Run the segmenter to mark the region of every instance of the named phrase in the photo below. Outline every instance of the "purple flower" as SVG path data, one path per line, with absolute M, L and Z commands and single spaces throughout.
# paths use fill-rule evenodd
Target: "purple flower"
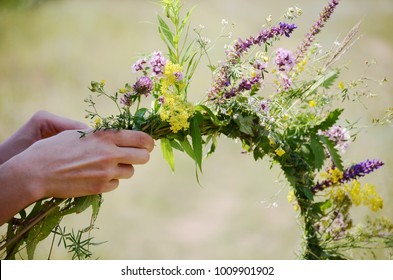
M 173 74 L 175 75 L 173 76 L 175 76 L 177 81 L 179 81 L 183 80 L 184 77 L 182 72 L 177 72 Z
M 227 61 L 233 64 L 241 57 L 241 55 L 254 45 L 260 45 L 263 43 L 267 43 L 273 40 L 278 38 L 280 36 L 284 36 L 289 37 L 292 32 L 298 27 L 294 24 L 281 23 L 280 22 L 278 26 L 274 26 L 270 29 L 266 30 L 263 30 L 255 37 L 250 36 L 249 38 L 243 41 L 240 37 L 237 42 L 227 51 Z
M 280 48 L 276 51 L 276 57 L 275 62 L 278 67 L 279 71 L 288 71 L 292 69 L 295 64 L 295 62 L 292 56 L 292 52 L 291 51 Z
M 146 76 L 142 76 L 144 77 L 139 78 L 135 84 L 133 85 L 133 89 L 136 95 L 143 95 L 148 96 L 151 92 L 153 88 L 153 84 L 152 80 L 148 77 Z
M 162 96 L 158 97 L 157 101 L 158 99 L 158 104 L 161 105 L 163 105 L 165 102 L 165 97 L 163 96 Z
M 260 108 L 266 113 L 270 112 L 269 111 L 269 104 L 270 102 L 266 100 L 262 100 L 260 104 Z
M 153 71 L 155 75 L 159 76 L 163 74 L 164 70 L 164 67 L 166 63 L 166 60 L 164 56 L 163 56 L 161 52 L 157 51 L 158 52 L 154 52 L 152 57 L 149 63 L 152 68 L 152 72 Z
M 147 63 L 146 58 L 142 58 L 138 60 L 132 67 L 132 69 L 136 72 L 145 70 L 145 67 L 143 65 Z
M 299 47 L 295 59 L 296 63 L 300 63 L 308 49 L 311 45 L 315 39 L 315 37 L 321 30 L 324 26 L 325 24 L 330 18 L 339 2 L 339 0 L 331 0 L 328 5 L 324 8 L 320 15 L 319 19 L 315 22 L 310 31 L 310 32 L 306 34 L 305 38 L 302 43 Z
M 348 148 L 349 142 L 350 137 L 346 129 L 338 125 L 333 125 L 329 130 L 321 132 L 318 133 L 326 136 L 335 143 L 337 148 L 338 148 L 343 152 Z
M 133 98 L 133 94 L 129 92 L 128 92 L 122 96 L 120 100 L 120 103 L 123 105 L 130 107 L 133 103 L 134 102 Z
M 378 160 L 367 160 L 357 164 L 356 164 L 346 169 L 343 173 L 343 174 L 342 178 L 338 181 L 340 184 L 348 182 L 352 180 L 355 180 L 368 174 L 383 166 L 384 164 L 382 161 Z M 315 193 L 333 185 L 333 181 L 329 179 L 321 182 L 319 182 L 314 186 L 311 189 L 312 192 Z
M 248 90 L 250 90 L 256 85 L 260 85 L 260 80 L 263 78 L 259 75 L 256 75 L 249 79 L 245 79 L 243 78 L 241 83 L 239 84 L 238 89 L 238 93 Z
M 365 161 L 354 165 L 344 171 L 342 181 L 345 182 L 356 179 L 360 177 L 362 177 L 366 175 L 383 166 L 384 164 L 382 161 L 378 160 L 367 160 Z
M 264 72 L 265 71 L 267 67 L 267 63 L 263 62 L 262 62 L 259 60 L 255 60 L 254 64 L 253 65 L 254 69 L 257 70 Z
M 287 74 L 283 73 L 281 76 L 282 80 L 281 81 L 284 91 L 288 91 L 292 86 L 292 79 L 287 76 Z
M 297 28 L 294 24 L 281 23 L 267 30 L 263 30 L 255 37 L 250 37 L 244 41 L 239 38 L 226 52 L 227 58 L 225 63 L 217 70 L 214 78 L 212 87 L 208 91 L 209 100 L 214 100 L 223 101 L 219 99 L 223 96 L 226 98 L 234 97 L 232 95 L 237 93 L 232 89 L 227 89 L 227 87 L 231 85 L 230 72 L 231 74 L 231 66 L 237 64 L 242 55 L 250 48 L 255 45 L 260 45 L 263 43 L 269 43 L 281 36 L 289 37 L 292 32 Z M 260 63 L 253 67 L 258 67 L 262 72 L 267 66 Z M 248 87 L 245 83 L 240 87 Z M 259 80 L 263 77 L 259 76 Z

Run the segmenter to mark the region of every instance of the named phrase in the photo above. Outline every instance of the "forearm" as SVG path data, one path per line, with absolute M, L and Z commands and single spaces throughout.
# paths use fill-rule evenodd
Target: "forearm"
M 39 196 L 39 192 L 33 189 L 31 185 L 27 185 L 25 180 L 21 180 L 25 174 L 23 174 L 23 170 L 19 170 L 15 164 L 16 162 L 11 159 L 0 166 L 0 225 L 4 224 L 17 214 L 19 212 L 40 198 Z

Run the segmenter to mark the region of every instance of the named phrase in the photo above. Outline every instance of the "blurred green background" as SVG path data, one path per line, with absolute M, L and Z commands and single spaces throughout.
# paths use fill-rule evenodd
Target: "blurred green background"
M 93 231 L 94 240 L 107 242 L 93 249 L 95 256 L 104 259 L 295 259 L 301 243 L 301 234 L 296 218 L 297 214 L 286 200 L 288 189 L 277 167 L 269 171 L 269 163 L 265 161 L 255 163 L 251 157 L 241 154 L 240 144 L 221 138 L 216 154 L 206 160 L 200 186 L 196 182 L 193 162 L 181 154 L 176 154 L 176 171 L 173 175 L 162 157 L 158 143 L 148 165 L 136 167 L 134 178 L 122 182 L 118 190 L 104 195 L 104 202 L 97 223 L 99 230 Z M 83 121 L 86 107 L 83 101 L 89 94 L 88 87 L 91 80 L 106 80 L 108 89 L 114 90 L 136 79 L 130 67 L 140 54 L 165 49 L 158 36 L 156 25 L 156 14 L 162 10 L 154 1 L 136 0 L 85 0 L 21 1 L 0 1 L 0 140 L 7 138 L 36 111 L 42 109 L 64 116 Z M 343 59 L 351 68 L 342 74 L 345 79 L 354 80 L 364 74 L 366 61 L 376 60 L 377 65 L 367 71 L 368 75 L 377 79 L 393 80 L 393 36 L 392 27 L 393 5 L 392 0 L 343 0 L 333 18 L 317 39 L 328 50 L 336 39 L 342 38 L 359 20 L 363 21 L 360 40 Z M 205 25 L 207 37 L 213 38 L 220 33 L 222 18 L 235 24 L 233 39 L 256 34 L 268 15 L 278 18 L 285 12 L 287 7 L 297 5 L 304 10 L 304 15 L 295 22 L 300 26 L 293 38 L 274 45 L 295 49 L 327 1 L 298 1 L 238 0 L 234 1 L 212 0 L 204 1 L 184 0 L 186 9 L 196 5 L 191 26 Z M 392 106 L 392 82 L 380 86 L 370 83 L 369 88 L 379 95 L 376 99 L 363 99 L 363 104 L 345 104 L 345 118 L 352 122 L 357 121 L 363 127 L 356 141 L 345 155 L 346 161 L 360 161 L 370 158 L 380 158 L 386 163 L 384 167 L 366 178 L 367 182 L 374 183 L 385 199 L 385 207 L 379 214 L 393 218 L 392 149 L 392 126 L 368 127 L 374 117 L 380 117 L 387 108 Z M 191 99 L 196 100 L 203 96 L 211 81 L 203 60 L 193 82 Z M 90 222 L 87 214 L 65 218 L 64 223 L 68 228 L 85 226 Z M 222 46 L 229 41 L 219 42 L 211 54 L 213 62 L 224 58 Z M 50 239 L 37 250 L 37 258 L 47 258 L 50 243 Z M 52 258 L 59 259 L 71 258 L 64 250 L 57 248 L 52 254 Z M 354 216 L 361 218 L 367 211 L 360 207 Z M 108 105 L 99 109 L 111 113 L 116 109 Z M 387 254 L 379 254 L 377 258 L 389 258 Z

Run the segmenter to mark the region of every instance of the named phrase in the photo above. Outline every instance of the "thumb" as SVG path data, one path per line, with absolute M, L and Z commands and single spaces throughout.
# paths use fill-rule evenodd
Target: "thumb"
M 39 113 L 42 114 L 41 119 L 43 120 L 41 123 L 40 130 L 42 138 L 45 138 L 50 137 L 59 133 L 66 130 L 79 130 L 88 129 L 89 127 L 88 125 L 78 121 L 58 116 L 48 112 L 42 111 Z

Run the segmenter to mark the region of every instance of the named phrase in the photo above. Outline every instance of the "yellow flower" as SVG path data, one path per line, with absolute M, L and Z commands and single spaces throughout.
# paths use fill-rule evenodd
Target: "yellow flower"
M 342 90 L 346 89 L 345 88 L 345 86 L 343 82 L 341 81 L 339 84 L 339 88 Z
M 275 151 L 276 154 L 280 157 L 282 157 L 286 152 L 281 148 L 277 148 Z
M 312 99 L 309 103 L 310 108 L 311 107 L 315 107 L 316 105 L 315 101 L 313 100 Z
M 329 197 L 333 200 L 339 203 L 343 202 L 346 196 L 346 193 L 344 188 L 339 186 L 337 187 L 332 187 L 329 194 Z
M 290 202 L 290 203 L 294 201 L 295 200 L 295 196 L 293 188 L 292 191 L 291 189 L 287 196 L 288 202 Z
M 371 210 L 375 212 L 383 208 L 383 200 L 379 194 L 377 192 L 374 185 L 366 184 L 365 183 L 363 190 L 363 203 L 364 205 L 369 207 Z
M 168 84 L 172 85 L 176 83 L 178 78 L 177 78 L 176 74 L 179 73 L 181 73 L 183 69 L 179 64 L 175 64 L 170 61 L 168 61 L 165 66 L 164 71 L 164 75 L 167 80 Z
M 321 173 L 320 176 L 322 178 L 326 180 L 328 180 L 332 181 L 333 184 L 336 184 L 340 182 L 340 181 L 343 177 L 343 172 L 336 168 L 332 168 L 334 169 L 331 169 L 326 172 Z
M 361 185 L 359 181 L 355 180 L 352 184 L 351 186 L 347 185 L 348 192 L 353 203 L 357 206 L 359 206 L 362 202 L 363 199 L 362 198 Z
M 308 60 L 304 59 L 296 65 L 296 73 L 299 74 L 305 70 L 305 67 L 307 63 L 307 61 Z
M 98 128 L 96 127 L 100 127 L 102 124 L 102 120 L 99 116 L 95 116 L 92 121 L 92 126 Z
M 194 113 L 194 108 L 192 104 L 182 99 L 182 96 L 177 94 L 166 92 L 168 93 L 162 93 L 165 101 L 160 110 L 160 117 L 163 121 L 167 121 L 170 125 L 170 129 L 175 133 L 176 133 L 180 130 L 189 128 L 189 119 Z

